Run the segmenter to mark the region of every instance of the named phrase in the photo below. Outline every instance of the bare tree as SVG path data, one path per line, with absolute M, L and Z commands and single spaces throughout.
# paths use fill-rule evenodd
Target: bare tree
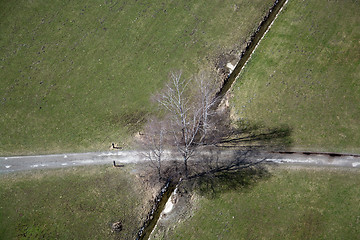
M 156 168 L 159 179 L 160 182 L 163 178 L 162 173 L 162 164 L 164 153 L 164 148 L 166 133 L 166 121 L 162 121 L 155 118 L 150 118 L 145 127 L 145 133 L 141 140 L 141 145 L 145 148 L 145 152 L 143 154 L 145 158 L 150 161 L 152 165 Z
M 159 99 L 159 103 L 169 112 L 171 124 L 170 131 L 173 137 L 176 148 L 183 158 L 186 178 L 188 175 L 188 161 L 193 155 L 197 147 L 201 145 L 205 138 L 210 128 L 210 122 L 211 112 L 213 111 L 212 107 L 215 102 L 215 91 L 206 80 L 204 76 L 197 77 L 195 82 L 181 78 L 182 74 L 180 71 L 176 73 L 172 72 L 170 76 L 170 82 L 166 85 L 166 89 Z M 195 91 L 190 91 L 187 87 L 195 85 Z
M 217 100 L 215 96 L 217 88 L 216 87 L 216 80 L 217 79 L 213 80 L 206 75 L 206 73 L 202 72 L 195 78 L 196 85 L 196 90 L 195 95 L 199 97 L 196 101 L 198 106 L 197 107 L 200 111 L 202 115 L 201 118 L 201 132 L 199 140 L 199 143 L 203 144 L 206 143 L 205 138 L 209 136 L 209 132 L 214 131 L 216 122 L 215 117 L 215 105 Z

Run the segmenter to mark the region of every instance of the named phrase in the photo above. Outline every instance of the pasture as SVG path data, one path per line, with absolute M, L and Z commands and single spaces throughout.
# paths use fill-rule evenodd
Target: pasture
M 198 185 L 196 196 L 191 197 L 193 207 L 187 217 L 180 221 L 169 225 L 167 234 L 158 234 L 158 239 L 357 239 L 360 233 L 359 223 L 360 219 L 359 197 L 360 193 L 358 186 L 360 179 L 360 172 L 355 169 L 288 167 L 281 166 L 269 168 L 267 173 L 262 173 L 262 177 L 242 173 L 242 181 L 235 186 L 231 186 L 226 182 L 221 182 L 222 177 L 212 185 Z
M 138 175 L 142 173 L 133 166 L 129 165 L 124 168 L 114 168 L 107 166 L 101 166 L 83 167 L 4 174 L 0 176 L 0 239 L 134 239 L 143 222 L 150 207 L 150 201 L 153 197 L 152 194 L 156 193 L 156 188 L 147 184 Z M 120 221 L 122 225 L 122 232 L 112 232 L 112 224 Z
M 264 38 L 232 88 L 230 102 L 234 119 L 240 120 L 249 125 L 255 124 L 266 128 L 284 125 L 291 129 L 292 146 L 294 150 L 321 151 L 360 153 L 360 42 L 360 14 L 360 4 L 356 1 L 320 1 L 314 0 L 306 1 L 290 0 L 273 25 L 271 29 Z
M 157 0 L 153 1 L 88 1 L 82 0 L 74 2 L 36 0 L 32 1 L 17 0 L 15 1 L 1 1 L 0 16 L 0 112 L 0 155 L 7 155 L 74 152 L 105 150 L 114 142 L 125 148 L 130 148 L 134 134 L 140 130 L 147 117 L 157 111 L 150 99 L 152 95 L 160 91 L 172 70 L 182 70 L 186 78 L 203 70 L 215 71 L 225 63 L 239 54 L 245 43 L 273 2 L 272 0 L 184 1 Z

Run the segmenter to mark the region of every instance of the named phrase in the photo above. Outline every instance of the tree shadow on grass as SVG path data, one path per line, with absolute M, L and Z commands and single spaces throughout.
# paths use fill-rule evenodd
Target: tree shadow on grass
M 189 182 L 192 190 L 203 196 L 210 198 L 215 198 L 219 195 L 227 192 L 236 191 L 242 189 L 248 189 L 254 186 L 259 180 L 263 180 L 269 178 L 270 174 L 264 166 L 258 165 L 254 166 L 245 168 L 240 168 L 229 171 L 230 170 L 224 170 L 191 178 Z
M 190 170 L 192 174 L 188 179 L 188 184 L 186 184 L 190 192 L 194 191 L 203 196 L 213 198 L 217 196 L 218 194 L 236 190 L 250 188 L 260 180 L 269 177 L 270 175 L 263 163 L 266 159 L 266 157 L 259 158 L 260 154 L 258 150 L 253 148 L 251 149 L 246 149 L 233 151 L 224 153 L 223 151 L 214 152 L 210 154 L 204 154 L 198 158 L 198 161 L 192 163 Z
M 241 123 L 239 128 L 232 129 L 230 134 L 223 138 L 214 146 L 205 148 L 208 151 L 198 151 L 200 152 L 190 166 L 191 175 L 188 180 L 188 186 L 190 191 L 194 191 L 204 196 L 213 198 L 222 193 L 242 189 L 248 189 L 255 185 L 258 181 L 269 178 L 271 176 L 264 164 L 271 154 L 271 151 L 285 150 L 291 146 L 291 130 L 288 126 L 283 126 L 275 128 L 266 128 L 259 125 L 245 125 Z
M 291 137 L 292 130 L 288 125 L 283 125 L 276 127 L 266 127 L 260 124 L 250 124 L 243 121 L 236 122 L 236 127 L 233 127 L 231 131 L 227 136 L 222 138 L 216 145 L 217 147 L 226 148 L 242 148 L 247 147 L 260 149 L 265 150 L 283 150 L 287 149 L 291 146 L 292 142 Z

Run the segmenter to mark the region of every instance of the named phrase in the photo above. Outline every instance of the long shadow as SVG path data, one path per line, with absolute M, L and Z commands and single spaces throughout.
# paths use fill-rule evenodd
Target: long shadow
M 196 176 L 197 177 L 190 178 L 190 185 L 191 190 L 196 192 L 203 196 L 210 198 L 214 198 L 221 194 L 232 191 L 242 189 L 248 189 L 252 187 L 260 180 L 269 178 L 270 174 L 264 166 L 260 165 L 254 165 L 250 167 L 234 168 L 227 170 L 223 169 L 218 171 L 213 172 Z
M 290 147 L 292 142 L 291 137 L 292 130 L 289 126 L 285 125 L 280 126 L 276 127 L 265 127 L 259 124 L 253 124 L 245 123 L 242 121 L 238 121 L 236 124 L 237 126 L 231 130 L 231 131 L 227 136 L 222 138 L 216 145 L 217 147 L 228 148 L 251 147 L 267 149 L 272 150 L 285 150 Z
M 197 156 L 197 160 L 193 161 L 189 171 L 191 174 L 188 180 L 190 191 L 195 191 L 202 195 L 209 197 L 215 197 L 220 193 L 246 188 L 250 188 L 256 184 L 259 180 L 268 178 L 270 174 L 264 166 L 264 162 L 270 155 L 270 151 L 286 149 L 291 146 L 291 128 L 284 126 L 273 128 L 266 128 L 256 124 L 251 124 L 238 123 L 238 128 L 232 129 L 230 134 L 223 138 L 215 145 Z

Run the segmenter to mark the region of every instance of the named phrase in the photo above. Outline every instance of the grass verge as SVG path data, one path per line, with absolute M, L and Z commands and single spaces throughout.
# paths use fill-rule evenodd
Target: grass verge
M 195 208 L 188 219 L 169 227 L 170 233 L 163 239 L 357 239 L 360 234 L 359 222 L 360 218 L 359 198 L 360 192 L 358 185 L 360 178 L 360 172 L 355 169 L 282 167 L 271 169 L 268 178 L 252 178 L 244 184 L 242 188 L 225 190 L 220 185 L 216 188 L 222 189 L 215 195 L 205 195 L 193 197 Z M 213 187 L 208 189 L 213 192 Z
M 216 65 L 224 65 L 234 54 L 239 53 L 246 41 L 274 0 L 236 0 L 196 1 L 181 0 L 127 1 L 123 0 L 109 1 L 90 1 L 81 0 L 74 2 L 37 0 L 33 1 L 18 0 L 12 1 L 1 1 L 0 18 L 0 113 L 0 155 L 28 154 L 93 151 L 107 149 L 113 141 L 126 148 L 131 141 L 131 136 L 140 129 L 147 115 L 155 111 L 149 100 L 150 96 L 161 89 L 171 70 L 182 69 L 186 77 L 205 69 L 214 69 Z
M 97 167 L 87 167 L 69 168 L 56 170 L 38 171 L 1 175 L 0 180 L 0 239 L 133 239 L 141 225 L 149 208 L 149 201 L 152 197 L 149 189 L 145 189 L 145 185 L 134 175 L 132 167 L 128 166 L 124 168 L 114 168 L 103 166 Z M 112 223 L 122 221 L 123 229 L 120 233 L 111 233 Z
M 248 122 L 270 127 L 285 124 L 292 129 L 293 148 L 300 150 L 347 152 L 360 153 L 360 81 L 360 27 L 358 23 L 360 19 L 360 4 L 356 1 L 337 1 L 314 0 L 306 1 L 290 0 L 261 43 L 233 87 L 231 103 L 234 116 Z

